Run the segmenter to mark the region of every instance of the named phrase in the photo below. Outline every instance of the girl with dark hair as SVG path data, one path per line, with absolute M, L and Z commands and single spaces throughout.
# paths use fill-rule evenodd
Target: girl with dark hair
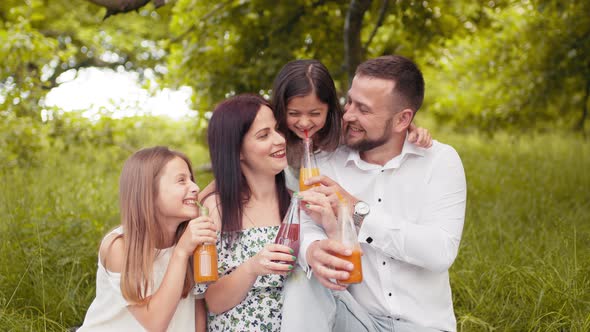
M 343 112 L 332 77 L 327 69 L 320 61 L 309 59 L 291 61 L 282 68 L 273 83 L 271 104 L 278 123 L 278 130 L 285 135 L 287 147 L 287 156 L 289 167 L 286 171 L 286 177 L 288 188 L 294 191 L 298 190 L 298 178 L 302 149 L 301 141 L 307 136 L 313 139 L 315 153 L 334 151 L 341 141 L 341 121 Z M 408 140 L 421 147 L 430 147 L 432 143 L 431 137 L 427 130 L 411 126 Z
M 221 235 L 217 243 L 220 279 L 211 285 L 197 285 L 195 292 L 199 295 L 203 294 L 209 311 L 208 331 L 280 331 L 282 299 L 282 288 L 285 277 L 292 268 L 296 258 L 289 247 L 273 243 L 281 222 L 287 211 L 291 198 L 286 187 L 283 170 L 287 167 L 285 138 L 277 131 L 275 118 L 268 102 L 258 95 L 239 95 L 223 101 L 214 110 L 208 129 L 208 140 L 215 183 L 213 191 L 204 197 L 203 203 L 210 211 L 211 217 L 221 230 Z

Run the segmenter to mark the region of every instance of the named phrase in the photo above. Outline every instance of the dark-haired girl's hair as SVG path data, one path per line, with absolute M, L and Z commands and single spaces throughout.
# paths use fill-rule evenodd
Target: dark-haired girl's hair
M 271 105 L 278 124 L 278 130 L 284 134 L 286 139 L 289 165 L 299 168 L 300 158 L 300 139 L 287 128 L 287 104 L 294 97 L 301 97 L 314 93 L 320 101 L 328 105 L 328 112 L 325 125 L 314 136 L 314 149 L 319 149 L 325 151 L 334 151 L 340 142 L 341 134 L 341 122 L 343 111 L 338 99 L 337 92 L 332 78 L 326 67 L 320 61 L 310 59 L 308 60 L 297 60 L 287 63 L 278 74 L 273 84 Z

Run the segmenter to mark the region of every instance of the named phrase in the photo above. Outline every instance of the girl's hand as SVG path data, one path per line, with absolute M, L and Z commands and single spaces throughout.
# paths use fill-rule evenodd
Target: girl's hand
M 190 220 L 176 247 L 180 254 L 188 258 L 192 255 L 197 246 L 206 243 L 215 244 L 217 239 L 217 230 L 212 220 L 209 216 L 200 216 L 200 217 Z
M 432 145 L 432 138 L 430 132 L 426 128 L 416 127 L 414 123 L 411 123 L 408 129 L 408 141 L 420 147 L 425 148 L 430 148 Z
M 293 251 L 290 247 L 280 244 L 269 243 L 254 256 L 249 259 L 245 262 L 247 270 L 250 274 L 258 276 L 269 274 L 276 274 L 285 275 L 293 269 L 293 264 L 279 263 L 280 262 L 293 262 L 297 259 L 293 255 Z

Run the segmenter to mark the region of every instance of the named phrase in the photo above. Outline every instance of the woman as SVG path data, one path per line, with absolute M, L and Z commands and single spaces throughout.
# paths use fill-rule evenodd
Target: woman
M 208 140 L 215 183 L 214 192 L 203 198 L 203 204 L 211 211 L 210 215 L 221 231 L 221 236 L 217 243 L 220 279 L 209 286 L 199 285 L 195 288 L 198 295 L 203 293 L 209 310 L 208 331 L 280 331 L 282 300 L 282 286 L 288 272 L 292 270 L 296 258 L 289 247 L 273 243 L 277 232 L 290 203 L 290 196 L 285 184 L 283 169 L 287 167 L 285 138 L 276 130 L 276 122 L 269 103 L 258 95 L 238 95 L 219 104 L 214 111 L 208 127 Z

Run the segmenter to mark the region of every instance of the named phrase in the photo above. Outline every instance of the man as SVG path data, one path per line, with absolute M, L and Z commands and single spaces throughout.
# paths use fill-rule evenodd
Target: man
M 303 270 L 297 269 L 286 285 L 282 330 L 287 332 L 304 331 L 456 331 L 448 271 L 457 254 L 463 226 L 466 202 L 466 184 L 461 159 L 452 147 L 435 141 L 431 149 L 423 149 L 407 143 L 407 129 L 423 101 L 424 83 L 421 72 L 413 62 L 401 56 L 385 56 L 364 62 L 358 67 L 348 94 L 343 121 L 345 146 L 318 160 L 322 176 L 313 178 L 308 182 L 324 184 L 301 194 L 308 204 L 305 210 L 314 220 L 303 217 L 299 262 Z M 336 224 L 329 201 L 336 202 L 336 191 L 354 206 L 354 218 L 362 251 L 363 282 L 346 288 L 336 281 L 346 279 L 352 267 L 334 254 L 350 255 L 350 250 L 338 242 Z

